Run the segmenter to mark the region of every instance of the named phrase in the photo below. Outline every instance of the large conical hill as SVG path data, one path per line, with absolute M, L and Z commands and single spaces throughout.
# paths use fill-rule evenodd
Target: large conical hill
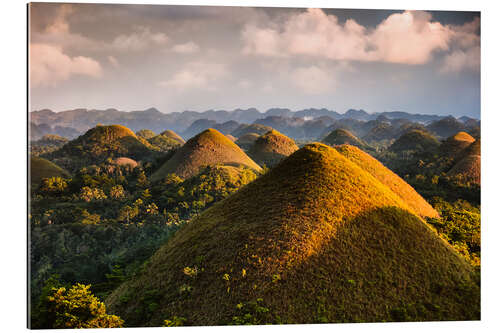
M 456 160 L 457 161 L 447 174 L 453 176 L 459 176 L 463 178 L 463 179 L 472 183 L 480 185 L 481 181 L 481 152 L 480 139 L 477 139 L 460 153 Z
M 252 323 L 297 323 L 417 320 L 454 320 L 479 319 L 479 288 L 474 279 L 472 267 L 418 217 L 410 212 L 411 208 L 396 194 L 369 173 L 331 147 L 320 144 L 311 144 L 295 152 L 267 173 L 207 210 L 180 230 L 152 256 L 141 272 L 114 291 L 106 300 L 109 311 L 121 316 L 129 326 L 159 326 L 167 319 L 183 317 L 186 325 L 218 325 L 244 321 L 249 318 Z M 153 302 L 155 311 L 149 310 Z M 255 301 L 261 311 L 256 310 Z
M 299 149 L 298 147 L 292 139 L 275 130 L 271 130 L 258 138 L 248 152 L 249 156 L 257 163 L 260 165 L 264 165 L 271 167 L 277 164 L 284 158 L 290 155 L 294 152 Z
M 212 166 L 220 164 L 231 165 L 243 165 L 260 172 L 261 168 L 240 149 L 235 143 L 219 132 L 213 129 L 207 129 L 189 140 L 182 147 L 177 150 L 175 154 L 156 171 L 151 177 L 153 181 L 159 180 L 168 174 L 174 173 L 183 178 L 188 178 L 197 174 L 202 166 Z

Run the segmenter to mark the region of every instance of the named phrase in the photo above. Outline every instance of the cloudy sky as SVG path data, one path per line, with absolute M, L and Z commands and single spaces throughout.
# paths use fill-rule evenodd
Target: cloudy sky
M 407 112 L 480 117 L 480 23 L 479 12 L 439 12 L 409 11 L 264 8 L 81 4 L 49 4 L 37 3 L 30 6 L 30 62 L 31 110 L 49 108 L 56 111 L 78 108 L 137 110 L 155 107 L 164 113 L 187 110 L 227 109 L 255 107 L 262 111 L 272 107 L 285 107 L 295 110 L 312 107 L 332 109 L 342 113 L 351 108 L 362 108 L 369 112 L 402 110 Z

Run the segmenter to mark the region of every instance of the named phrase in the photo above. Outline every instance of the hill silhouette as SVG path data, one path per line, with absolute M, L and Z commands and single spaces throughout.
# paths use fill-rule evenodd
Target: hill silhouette
M 30 178 L 32 186 L 37 185 L 45 178 L 56 177 L 61 177 L 66 178 L 70 176 L 68 172 L 52 162 L 46 159 L 38 157 L 30 157 Z
M 347 144 L 355 146 L 362 148 L 366 148 L 367 147 L 366 143 L 361 140 L 354 135 L 349 131 L 345 129 L 340 128 L 334 130 L 323 139 L 323 143 L 333 146 L 336 145 Z
M 310 144 L 295 152 L 267 173 L 207 210 L 180 230 L 152 256 L 141 272 L 114 291 L 106 300 L 109 311 L 121 316 L 131 326 L 156 326 L 175 316 L 185 318 L 185 325 L 215 325 L 248 320 L 254 323 L 366 322 L 408 320 L 454 320 L 479 319 L 480 294 L 470 265 L 418 217 L 410 213 L 408 205 L 396 194 L 370 174 L 332 148 L 322 144 Z M 147 311 L 153 302 L 155 311 Z
M 274 128 L 265 125 L 257 124 L 241 124 L 240 126 L 230 133 L 232 135 L 238 138 L 239 138 L 246 134 L 251 133 L 257 133 L 258 135 L 262 135 L 268 132 Z
M 284 158 L 288 156 L 299 149 L 293 140 L 286 136 L 275 130 L 271 130 L 258 138 L 248 152 L 249 156 L 257 163 L 260 165 L 265 165 L 269 167 L 273 166 L 280 162 Z
M 202 166 L 211 166 L 220 164 L 233 165 L 243 165 L 260 172 L 261 168 L 242 151 L 238 146 L 225 136 L 219 132 L 213 129 L 207 129 L 189 140 L 180 148 L 176 151 L 174 155 L 157 170 L 150 178 L 154 181 L 159 180 L 170 173 L 174 173 L 183 178 L 188 178 L 197 174 Z
M 68 165 L 69 170 L 84 165 L 101 163 L 108 158 L 123 157 L 128 157 L 137 160 L 145 159 L 150 157 L 158 150 L 150 144 L 144 139 L 135 135 L 131 130 L 124 126 L 118 125 L 110 125 L 106 126 L 98 125 L 76 139 L 70 141 L 58 150 L 51 154 L 51 156 L 61 162 L 61 165 Z
M 354 146 L 347 145 L 335 146 L 335 149 L 351 161 L 355 163 L 361 168 L 369 173 L 379 181 L 388 187 L 402 199 L 413 211 L 413 212 L 422 217 L 438 217 L 439 215 L 436 210 L 407 183 L 396 174 L 386 167 L 375 158 Z
M 465 132 L 461 131 L 443 141 L 440 148 L 440 151 L 443 155 L 455 158 L 465 149 L 475 141 L 475 140 L 472 136 Z
M 390 151 L 399 152 L 411 150 L 412 151 L 435 151 L 439 146 L 439 142 L 434 136 L 427 132 L 422 130 L 416 129 L 412 129 L 400 136 L 389 148 Z
M 238 146 L 244 150 L 247 150 L 251 148 L 254 143 L 260 136 L 259 134 L 255 133 L 247 133 L 238 138 L 235 142 Z

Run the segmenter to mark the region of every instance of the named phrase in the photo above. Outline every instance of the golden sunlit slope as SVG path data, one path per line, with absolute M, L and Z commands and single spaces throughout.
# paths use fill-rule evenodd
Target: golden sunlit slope
M 446 139 L 441 145 L 440 149 L 441 153 L 447 156 L 452 157 L 456 157 L 465 149 L 472 144 L 476 140 L 472 136 L 465 132 L 458 132 L 458 133 Z
M 41 180 L 44 178 L 57 177 L 61 177 L 65 178 L 69 177 L 69 173 L 52 162 L 43 158 L 37 157 L 30 157 L 30 177 L 32 186 L 40 184 Z
M 269 167 L 273 166 L 280 162 L 284 158 L 288 156 L 299 149 L 293 140 L 286 136 L 275 130 L 271 130 L 258 138 L 248 152 L 249 156 L 257 163 L 260 165 L 265 165 Z
M 183 178 L 188 178 L 197 174 L 200 168 L 204 166 L 221 164 L 230 165 L 243 165 L 257 171 L 262 169 L 242 151 L 238 146 L 225 136 L 219 132 L 213 129 L 207 129 L 189 140 L 186 144 L 179 148 L 173 156 L 166 162 L 152 175 L 151 180 L 156 181 L 161 179 L 170 173 L 174 173 Z
M 425 151 L 429 152 L 436 150 L 439 146 L 439 142 L 434 136 L 427 132 L 422 130 L 416 129 L 412 129 L 399 137 L 389 148 L 390 151 L 398 152 L 410 150 Z
M 407 183 L 396 174 L 386 167 L 375 158 L 356 147 L 348 145 L 341 145 L 334 148 L 347 158 L 369 173 L 383 184 L 390 188 L 395 193 L 417 214 L 423 217 L 438 217 L 439 215 L 429 203 L 423 198 Z
M 106 300 L 109 311 L 121 316 L 129 326 L 160 326 L 165 319 L 186 318 L 185 325 L 216 325 L 234 322 L 271 323 L 362 322 L 406 320 L 454 320 L 479 319 L 479 289 L 471 266 L 417 216 L 410 213 L 408 205 L 396 194 L 369 173 L 331 147 L 321 144 L 310 144 L 292 154 L 267 173 L 205 211 L 200 216 L 184 226 L 163 246 L 155 253 L 138 274 L 115 290 Z
M 322 142 L 331 146 L 346 144 L 353 145 L 362 148 L 366 147 L 366 143 L 365 143 L 354 135 L 349 131 L 345 129 L 340 128 L 334 130 L 323 139 Z

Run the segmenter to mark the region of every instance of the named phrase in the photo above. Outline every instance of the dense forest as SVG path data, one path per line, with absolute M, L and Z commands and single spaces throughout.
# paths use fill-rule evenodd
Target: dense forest
M 29 231 L 31 328 L 118 327 L 135 325 L 117 313 L 107 313 L 105 299 L 113 299 L 113 292 L 129 281 L 140 278 L 147 271 L 152 256 L 193 220 L 207 218 L 215 205 L 253 183 L 281 167 L 293 156 L 300 156 L 303 147 L 315 140 L 293 140 L 274 130 L 255 134 L 255 139 L 240 146 L 215 130 L 204 131 L 185 143 L 183 139 L 165 132 L 159 135 L 149 130 L 135 133 L 124 127 L 98 126 L 72 141 L 56 135 L 48 135 L 30 144 L 31 177 L 28 225 Z M 388 128 L 380 126 L 366 134 L 363 140 L 357 138 L 354 127 L 330 128 L 323 142 L 333 147 L 346 144 L 354 145 L 369 154 L 414 188 L 437 212 L 436 216 L 422 216 L 429 227 L 443 240 L 450 244 L 473 269 L 478 285 L 481 258 L 480 221 L 481 214 L 480 185 L 477 174 L 481 167 L 470 163 L 471 157 L 481 156 L 478 133 L 474 132 L 475 138 L 464 132 L 450 134 L 449 138 L 438 137 L 426 129 L 415 129 L 417 124 L 396 130 L 392 129 L 392 135 L 381 135 Z M 239 304 L 229 324 L 258 324 L 283 322 L 259 299 Z M 159 310 L 158 292 L 143 293 L 145 307 L 138 315 L 152 319 Z M 421 318 L 449 318 L 413 315 L 412 304 L 392 310 L 390 320 L 409 320 Z M 175 315 L 162 320 L 165 326 L 190 325 L 189 318 Z M 200 264 L 185 267 L 184 275 L 194 280 L 199 273 Z M 158 170 L 185 170 L 187 166 L 197 168 L 188 177 L 171 172 L 161 172 L 158 177 Z M 308 322 L 320 322 L 329 318 L 324 309 Z M 297 177 L 291 170 L 282 181 L 287 184 Z M 261 165 L 253 168 L 245 161 L 251 157 Z M 235 139 L 251 133 L 240 127 Z M 227 273 L 222 282 L 230 286 L 231 273 Z M 185 151 L 189 149 L 203 152 L 210 157 Z M 181 296 L 189 293 L 190 285 L 186 284 Z M 192 159 L 180 168 L 184 160 Z M 249 203 L 256 198 L 248 197 Z

